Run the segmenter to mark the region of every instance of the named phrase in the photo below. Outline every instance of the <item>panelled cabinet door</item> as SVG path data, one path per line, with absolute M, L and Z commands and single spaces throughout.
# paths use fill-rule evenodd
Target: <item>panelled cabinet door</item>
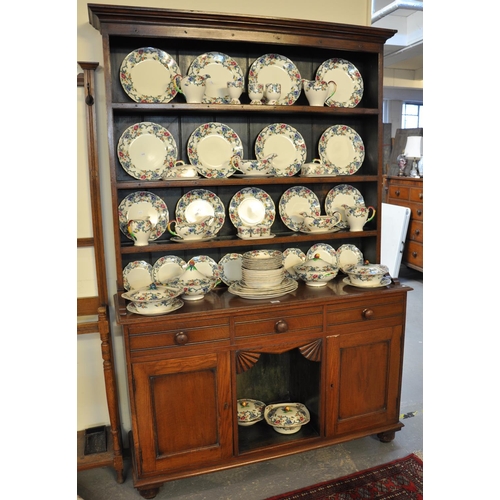
M 144 474 L 165 470 L 190 469 L 197 465 L 217 462 L 232 455 L 232 421 L 230 381 L 230 363 L 229 352 L 132 364 L 134 387 L 137 428 L 133 431 L 139 435 L 136 444 L 139 449 L 138 469 Z
M 402 342 L 402 326 L 393 326 L 329 337 L 327 341 L 328 345 L 326 412 L 326 432 L 329 437 L 342 435 L 376 426 L 398 423 L 399 417 L 399 395 L 401 380 Z

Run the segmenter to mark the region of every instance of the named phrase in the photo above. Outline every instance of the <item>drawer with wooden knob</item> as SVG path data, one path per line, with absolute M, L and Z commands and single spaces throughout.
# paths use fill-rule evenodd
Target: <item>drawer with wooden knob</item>
M 407 238 L 410 240 L 417 241 L 415 242 L 423 243 L 423 222 L 419 221 L 411 221 L 408 232 L 408 234 Z
M 403 258 L 408 264 L 417 268 L 423 268 L 423 245 L 418 242 L 409 240 L 405 248 Z

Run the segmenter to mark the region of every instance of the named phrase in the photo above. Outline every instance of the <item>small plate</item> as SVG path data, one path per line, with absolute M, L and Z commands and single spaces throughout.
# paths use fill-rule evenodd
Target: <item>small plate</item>
M 168 103 L 176 96 L 177 92 L 173 76 L 180 73 L 178 65 L 171 55 L 159 49 L 151 47 L 144 47 L 135 50 L 128 54 L 122 62 L 119 73 L 120 77 L 120 83 L 127 94 L 134 102 L 149 103 Z
M 337 251 L 338 257 L 338 265 L 341 271 L 345 273 L 346 267 L 352 265 L 362 265 L 364 262 L 364 258 L 362 253 L 355 245 L 349 244 L 344 244 L 339 247 Z
M 206 88 L 202 103 L 211 103 L 228 104 L 232 101 L 228 93 L 227 82 L 241 80 L 244 86 L 244 76 L 240 67 L 234 59 L 227 55 L 220 52 L 208 52 L 198 56 L 191 64 L 187 72 L 188 76 L 210 75 L 210 79 L 206 83 Z
M 215 217 L 211 231 L 212 235 L 209 239 L 212 239 L 223 226 L 225 219 L 225 209 L 223 204 L 219 197 L 214 193 L 208 190 L 202 189 L 194 189 L 183 195 L 177 202 L 175 211 L 176 219 L 184 223 L 197 223 L 206 217 L 211 216 Z M 170 239 L 174 241 L 179 241 L 172 238 Z M 201 240 L 192 240 L 196 242 Z
M 170 313 L 182 307 L 185 303 L 180 299 L 175 298 L 171 303 L 170 307 L 159 307 L 158 310 L 152 311 L 138 311 L 133 303 L 129 303 L 126 307 L 129 312 L 141 315 L 148 316 L 156 316 Z
M 219 262 L 219 267 L 221 271 L 221 278 L 224 283 L 228 286 L 235 282 L 241 281 L 242 277 L 242 255 L 238 253 L 229 253 L 223 256 Z
M 181 275 L 184 271 L 187 264 L 184 260 L 179 257 L 171 255 L 167 255 L 160 258 L 155 262 L 152 268 L 152 277 L 155 283 L 160 284 L 166 284 L 168 280 L 172 279 Z
M 262 160 L 273 154 L 277 155 L 273 160 L 272 164 L 276 173 L 276 177 L 281 177 L 292 176 L 299 172 L 306 159 L 307 149 L 305 141 L 302 135 L 293 127 L 284 123 L 275 123 L 265 127 L 258 135 L 255 144 L 255 155 L 258 160 Z
M 321 213 L 321 208 L 319 200 L 316 194 L 308 188 L 303 186 L 293 186 L 284 192 L 280 199 L 278 208 L 281 219 L 286 226 L 293 231 L 300 231 L 302 228 L 303 218 L 300 214 L 305 212 L 309 215 L 319 216 Z
M 318 146 L 318 151 L 320 158 L 326 169 L 334 175 L 351 175 L 358 171 L 364 161 L 365 155 L 364 143 L 358 133 L 353 129 L 345 125 L 334 125 L 325 130 L 320 138 Z
M 299 278 L 296 273 L 293 267 L 306 261 L 306 256 L 303 251 L 298 248 L 289 248 L 283 251 L 283 264 L 286 276 L 298 280 Z
M 338 254 L 332 246 L 328 244 L 324 243 L 317 243 L 311 247 L 308 251 L 306 255 L 307 260 L 310 260 L 314 258 L 316 254 L 319 254 L 320 258 L 333 266 L 338 267 Z
M 135 261 L 128 264 L 123 271 L 123 282 L 125 290 L 134 290 L 148 286 L 153 283 L 152 265 L 144 261 Z
M 337 86 L 334 94 L 326 99 L 325 105 L 332 107 L 343 107 L 352 108 L 357 106 L 363 97 L 364 85 L 362 77 L 358 69 L 350 62 L 344 59 L 338 58 L 333 58 L 325 61 L 321 64 L 316 73 L 316 79 L 328 82 L 333 80 Z
M 207 178 L 226 178 L 235 173 L 236 169 L 231 163 L 231 157 L 236 154 L 243 158 L 243 148 L 241 140 L 235 131 L 230 127 L 222 123 L 216 122 L 209 122 L 199 126 L 191 135 L 187 144 L 187 153 L 191 164 L 195 166 L 201 175 Z
M 176 143 L 171 133 L 165 128 L 153 122 L 141 122 L 128 127 L 123 133 L 118 141 L 117 152 L 118 158 L 121 165 L 126 172 L 136 179 L 143 180 L 162 180 L 163 176 L 168 169 L 173 168 L 178 156 L 178 152 Z
M 253 62 L 249 70 L 249 78 L 248 83 L 263 84 L 264 86 L 268 83 L 281 83 L 281 94 L 278 100 L 277 104 L 282 105 L 291 105 L 297 100 L 301 92 L 301 75 L 298 69 L 292 61 L 286 57 L 278 54 L 264 54 Z
M 118 212 L 120 229 L 129 239 L 132 239 L 128 231 L 127 227 L 129 219 L 144 219 L 147 215 L 154 226 L 148 241 L 153 241 L 159 238 L 166 230 L 169 219 L 169 212 L 166 204 L 163 199 L 153 193 L 145 191 L 139 191 L 126 196 L 121 202 L 118 208 Z
M 264 190 L 254 187 L 248 187 L 242 189 L 235 194 L 232 198 L 229 205 L 229 216 L 232 223 L 236 228 L 243 226 L 250 226 L 261 225 L 269 227 L 274 223 L 275 217 L 275 206 L 271 197 Z
M 359 288 L 379 288 L 384 287 L 390 284 L 392 280 L 391 277 L 386 277 L 382 278 L 380 284 L 370 285 L 365 285 L 355 284 L 351 283 L 350 278 L 346 276 L 343 280 L 344 283 L 350 286 L 353 286 Z
M 331 189 L 327 194 L 325 200 L 325 210 L 328 215 L 333 216 L 334 212 L 341 208 L 344 204 L 351 206 L 365 205 L 364 199 L 359 190 L 348 184 L 341 184 Z M 347 219 L 343 209 L 340 211 L 342 215 L 342 222 L 336 227 L 347 228 L 348 226 Z

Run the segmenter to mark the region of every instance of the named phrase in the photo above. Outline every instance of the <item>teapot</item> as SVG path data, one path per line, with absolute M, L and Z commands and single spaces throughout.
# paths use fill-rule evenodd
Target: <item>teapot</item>
M 202 103 L 205 93 L 207 80 L 211 78 L 209 74 L 201 75 L 191 75 L 183 77 L 181 74 L 175 74 L 173 78 L 176 90 L 184 95 L 187 103 Z
M 277 155 L 276 153 L 273 153 L 260 160 L 244 160 L 237 154 L 233 155 L 230 160 L 231 166 L 249 176 L 276 175 L 276 171 L 272 162 Z
M 302 79 L 301 81 L 305 94 L 310 106 L 323 106 L 326 100 L 332 96 L 335 92 L 337 88 L 336 82 L 332 81 L 327 82 L 320 80 L 310 80 Z

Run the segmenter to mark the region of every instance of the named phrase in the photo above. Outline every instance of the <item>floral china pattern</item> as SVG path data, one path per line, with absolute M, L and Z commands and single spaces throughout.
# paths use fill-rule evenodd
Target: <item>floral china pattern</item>
M 219 264 L 210 257 L 206 255 L 200 255 L 191 258 L 189 262 L 195 266 L 197 270 L 207 277 L 212 278 L 217 280 L 221 279 L 221 275 L 222 273 Z
M 334 125 L 325 130 L 320 138 L 318 146 L 318 150 L 321 160 L 326 167 L 330 171 L 332 175 L 351 175 L 358 171 L 364 161 L 365 155 L 365 149 L 363 141 L 357 132 L 349 126 L 343 125 Z M 353 149 L 353 160 L 346 164 L 339 164 L 338 160 L 329 158 L 327 150 L 329 140 L 334 137 L 344 137 L 351 142 Z
M 139 261 L 133 261 L 126 265 L 123 271 L 123 282 L 125 290 L 132 290 L 141 288 L 150 285 L 153 281 L 151 264 L 150 264 L 145 261 L 141 260 Z
M 177 91 L 173 76 L 180 73 L 179 67 L 171 55 L 159 49 L 151 47 L 145 47 L 133 51 L 126 56 L 121 65 L 120 70 L 120 82 L 123 88 L 129 97 L 136 102 L 141 103 L 168 103 L 176 96 Z M 158 62 L 168 69 L 172 79 L 162 95 L 154 96 L 142 94 L 136 87 L 132 79 L 131 70 L 138 64 L 147 60 L 153 60 Z
M 263 419 L 263 415 L 265 407 L 265 403 L 255 400 L 251 399 L 239 399 L 238 402 L 238 421 L 244 422 L 259 421 Z
M 214 193 L 208 190 L 202 189 L 195 189 L 190 191 L 178 200 L 175 213 L 176 219 L 180 222 L 185 222 L 186 218 L 185 213 L 190 204 L 198 200 L 205 201 L 209 203 L 212 207 L 213 213 L 204 215 L 211 215 L 216 219 L 212 222 L 211 229 L 212 227 L 211 234 L 216 235 L 223 225 L 225 220 L 225 209 L 223 204 L 219 197 Z
M 183 273 L 187 264 L 184 260 L 177 256 L 167 255 L 159 258 L 152 267 L 152 277 L 155 284 L 164 285 L 168 280 L 180 275 Z
M 293 186 L 285 191 L 281 197 L 279 203 L 279 211 L 281 219 L 286 226 L 293 231 L 300 231 L 302 228 L 303 215 L 293 208 L 292 199 L 295 197 L 305 199 L 308 205 L 309 205 L 307 215 L 320 216 L 321 212 L 321 206 L 318 198 L 316 194 L 308 188 L 303 186 Z M 294 216 L 300 216 L 301 221 L 292 220 Z
M 274 223 L 275 217 L 275 206 L 271 197 L 262 189 L 254 187 L 247 187 L 237 192 L 231 199 L 228 210 L 230 219 L 233 225 L 238 228 L 244 225 L 238 213 L 238 208 L 243 200 L 248 199 L 253 199 L 261 202 L 265 209 L 264 217 L 258 224 L 270 227 Z
M 153 122 L 141 122 L 128 127 L 119 139 L 117 150 L 119 162 L 126 172 L 136 179 L 152 181 L 161 180 L 167 171 L 175 166 L 178 153 L 176 142 L 171 133 L 165 128 Z M 163 143 L 165 147 L 165 156 L 163 164 L 161 168 L 157 170 L 149 169 L 145 170 L 134 165 L 130 156 L 129 149 L 132 142 L 142 135 L 150 135 L 155 137 Z
M 268 405 L 265 409 L 266 420 L 270 425 L 283 427 L 301 425 L 308 423 L 310 419 L 309 413 L 305 405 L 298 403 L 289 403 L 291 404 Z
M 176 297 L 182 293 L 182 289 L 180 287 L 162 286 L 157 286 L 154 282 L 147 287 L 136 290 L 127 292 L 121 295 L 123 298 L 138 303 L 151 302 L 168 301 Z

